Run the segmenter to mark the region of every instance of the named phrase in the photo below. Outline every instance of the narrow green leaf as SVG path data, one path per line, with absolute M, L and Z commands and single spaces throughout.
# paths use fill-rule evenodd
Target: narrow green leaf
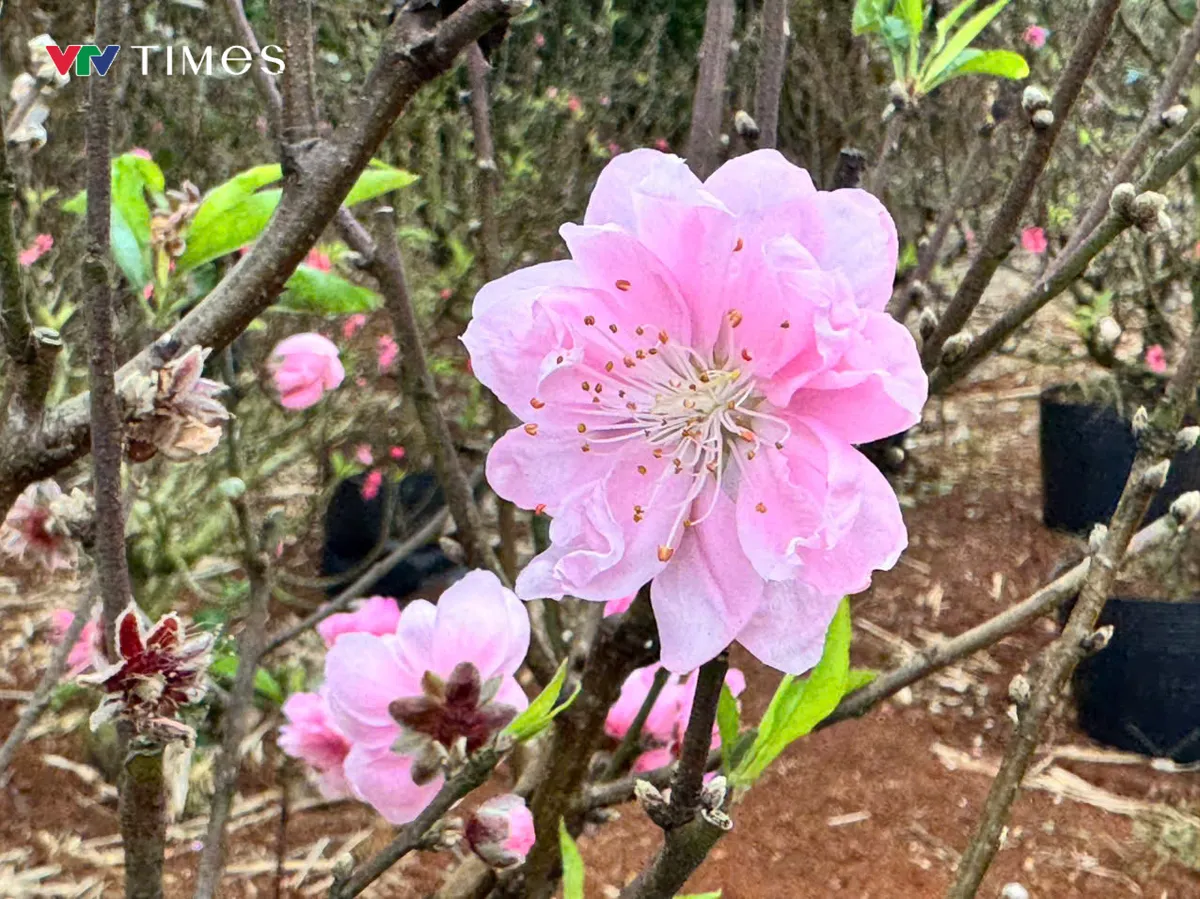
M 949 32 L 962 16 L 972 8 L 978 0 L 962 0 L 960 4 L 936 21 L 936 38 L 930 50 L 930 58 L 936 55 L 945 45 L 946 39 Z
M 843 599 L 826 635 L 823 657 L 805 680 L 797 680 L 788 675 L 783 678 L 760 725 L 755 742 L 730 777 L 732 785 L 744 787 L 753 783 L 773 760 L 793 742 L 808 733 L 835 708 L 845 694 L 849 678 L 849 650 L 851 639 L 851 624 L 848 601 Z
M 931 58 L 924 71 L 921 80 L 923 91 L 931 89 L 930 85 L 934 85 L 938 77 L 974 40 L 983 30 L 1008 4 L 1011 0 L 998 0 L 974 15 L 948 40 L 942 50 Z
M 719 699 L 717 713 L 717 721 L 721 744 L 723 770 L 727 772 L 732 770 L 732 756 L 738 737 L 740 729 L 740 714 L 737 701 L 728 685 L 723 685 Z
M 883 20 L 891 5 L 892 0 L 857 0 L 852 17 L 852 33 L 856 35 L 880 32 Z
M 894 15 L 884 16 L 880 32 L 892 61 L 897 81 L 903 82 L 905 78 L 905 61 L 910 44 L 910 30 L 905 20 Z
M 560 847 L 563 870 L 563 899 L 584 899 L 584 866 L 582 858 L 577 846 L 567 830 L 564 822 L 560 819 L 559 834 Z
M 526 710 L 510 723 L 504 732 L 518 741 L 526 741 L 536 736 L 548 727 L 555 717 L 571 705 L 579 693 L 579 688 L 563 703 L 558 702 L 567 673 L 567 660 L 563 661 L 552 680 Z
M 418 180 L 418 176 L 405 170 L 393 167 L 374 159 L 367 169 L 363 172 L 345 200 L 344 205 L 351 206 L 374 198 L 383 194 L 410 186 Z
M 954 78 L 969 74 L 991 75 L 1016 80 L 1026 78 L 1030 72 L 1026 61 L 1020 54 L 1006 50 L 966 50 L 927 88 L 930 90 Z
M 373 311 L 381 306 L 381 297 L 369 289 L 355 285 L 340 276 L 302 264 L 296 270 L 286 284 L 287 290 L 280 298 L 279 305 L 293 311 L 340 315 Z
M 268 699 L 277 704 L 282 704 L 284 700 L 284 691 L 278 681 L 270 672 L 263 668 L 258 668 L 255 673 L 254 680 L 254 685 L 257 692 Z
M 908 30 L 908 75 L 915 78 L 917 71 L 920 37 L 924 22 L 923 0 L 897 0 L 896 9 L 904 20 Z

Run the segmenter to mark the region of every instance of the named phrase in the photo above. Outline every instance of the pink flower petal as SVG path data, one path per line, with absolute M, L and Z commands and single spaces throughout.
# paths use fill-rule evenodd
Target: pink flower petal
M 515 675 L 528 651 L 530 632 L 528 614 L 524 604 L 489 571 L 477 570 L 468 573 L 445 591 L 438 600 L 432 650 L 433 671 L 443 677 L 448 677 L 456 665 L 465 660 L 473 663 L 485 681 L 497 674 Z
M 346 778 L 357 797 L 372 806 L 390 823 L 396 825 L 408 823 L 416 818 L 438 793 L 444 781 L 440 775 L 424 785 L 416 785 L 411 778 L 412 758 L 396 754 L 387 749 L 374 749 L 356 743 L 346 758 L 345 767 Z

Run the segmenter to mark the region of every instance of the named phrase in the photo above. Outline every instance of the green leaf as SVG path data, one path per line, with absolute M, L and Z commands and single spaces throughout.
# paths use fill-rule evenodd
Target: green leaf
M 923 26 L 924 17 L 923 0 L 897 0 L 896 9 L 904 20 L 909 34 L 908 71 L 910 76 L 915 77 L 917 72 L 920 36 Z
M 864 669 L 852 668 L 848 673 L 845 688 L 845 694 L 849 694 L 870 684 L 878 677 L 879 671 L 872 669 Z
M 511 736 L 519 742 L 526 741 L 538 735 L 548 727 L 555 717 L 571 705 L 579 694 L 579 688 L 562 703 L 558 702 L 567 673 L 567 660 L 564 660 L 552 680 L 527 709 L 506 727 L 504 733 Z
M 961 17 L 973 7 L 978 0 L 963 0 L 957 6 L 936 22 L 936 35 L 934 43 L 930 50 L 930 56 L 935 55 L 944 47 L 949 30 L 956 24 Z
M 186 250 L 177 261 L 177 271 L 184 272 L 256 241 L 266 227 L 282 196 L 281 188 L 268 186 L 280 181 L 282 177 L 281 167 L 276 163 L 248 169 L 210 191 L 200 204 L 188 230 Z M 417 178 L 412 174 L 373 160 L 356 182 L 344 204 L 350 206 L 412 184 Z
M 852 22 L 852 33 L 856 35 L 879 32 L 882 27 L 883 20 L 890 8 L 892 0 L 857 0 L 853 13 Z
M 347 314 L 373 311 L 381 306 L 381 297 L 369 289 L 355 285 L 340 276 L 302 264 L 296 270 L 286 284 L 287 291 L 280 298 L 279 305 L 292 311 L 328 314 Z
M 947 42 L 943 49 L 929 59 L 921 76 L 922 91 L 926 92 L 938 84 L 938 77 L 974 40 L 983 30 L 1008 4 L 1011 0 L 997 0 L 970 18 Z
M 258 668 L 255 673 L 254 680 L 254 686 L 257 692 L 276 704 L 282 704 L 284 700 L 284 692 L 282 687 L 274 676 L 264 668 Z
M 717 713 L 717 721 L 721 744 L 723 768 L 727 772 L 732 770 L 732 755 L 737 742 L 740 729 L 740 714 L 737 701 L 728 685 L 723 685 L 719 699 Z
M 410 186 L 418 180 L 418 176 L 404 170 L 390 166 L 377 160 L 372 160 L 368 167 L 361 175 L 345 200 L 343 205 L 350 206 L 372 199 L 383 194 Z
M 968 74 L 976 74 L 991 75 L 1015 80 L 1026 78 L 1030 72 L 1026 61 L 1020 54 L 1006 50 L 991 50 L 983 51 L 970 49 L 963 52 L 928 89 L 932 89 L 954 78 Z
M 881 34 L 892 61 L 897 81 L 903 82 L 905 78 L 905 58 L 910 45 L 911 35 L 906 20 L 890 14 L 883 19 L 881 30 Z
M 563 870 L 563 899 L 584 899 L 584 866 L 582 858 L 577 846 L 567 830 L 564 823 L 560 818 L 559 833 L 559 839 Z
M 783 678 L 761 722 L 755 742 L 730 777 L 731 785 L 738 787 L 750 786 L 761 775 L 768 765 L 794 741 L 806 735 L 835 708 L 847 691 L 849 679 L 849 650 L 851 639 L 851 624 L 848 601 L 843 599 L 826 635 L 822 658 L 807 678 L 798 680 L 789 675 Z

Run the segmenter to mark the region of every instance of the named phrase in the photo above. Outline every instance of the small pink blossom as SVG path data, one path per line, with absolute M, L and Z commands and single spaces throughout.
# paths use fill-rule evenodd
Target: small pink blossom
M 621 145 L 615 142 L 610 142 L 607 148 L 611 156 L 615 156 L 619 154 L 622 150 Z
M 453 292 L 451 288 L 444 288 L 440 291 L 439 296 L 441 300 L 446 301 L 450 300 L 453 296 Z
M 688 722 L 694 697 L 696 679 L 694 674 L 686 678 L 673 675 L 668 678 L 643 725 L 641 735 L 646 751 L 639 756 L 632 767 L 635 772 L 650 770 L 670 763 L 677 757 Z M 609 712 L 605 726 L 606 732 L 615 739 L 621 739 L 628 733 L 636 716 L 645 702 L 661 666 L 653 665 L 633 672 L 623 684 L 620 696 Z M 745 677 L 739 669 L 728 669 L 725 683 L 736 698 L 745 690 Z M 711 748 L 720 748 L 719 732 L 714 724 Z
M 325 392 L 337 388 L 341 383 L 345 374 L 336 346 L 324 336 L 314 333 L 303 333 L 284 339 L 273 349 L 269 365 L 282 406 L 287 409 L 296 410 L 308 408 L 319 402 Z
M 655 148 L 664 153 L 669 152 L 669 142 L 664 138 L 658 138 L 655 142 Z
M 67 663 L 70 676 L 75 677 L 87 670 L 102 653 L 101 637 L 97 621 L 91 618 L 83 627 L 68 656 Z M 73 613 L 65 609 L 56 609 L 51 616 L 51 623 L 54 633 L 55 643 L 62 643 L 75 618 Z
M 375 807 L 391 824 L 412 821 L 436 794 L 443 781 L 442 761 L 450 749 L 465 740 L 467 752 L 475 752 L 529 704 L 515 677 L 529 647 L 529 620 L 523 603 L 489 571 L 472 571 L 444 592 L 435 605 L 420 599 L 407 605 L 393 634 L 348 633 L 340 637 L 325 657 L 325 682 L 332 719 L 352 745 L 345 761 L 345 776 L 356 796 Z
M 1029 25 L 1023 33 L 1022 38 L 1026 44 L 1035 49 L 1040 49 L 1045 46 L 1049 33 L 1047 28 L 1037 25 Z
M 331 259 L 329 255 L 315 247 L 309 251 L 304 261 L 304 264 L 319 271 L 326 272 L 331 271 L 332 265 Z
M 357 313 L 349 316 L 342 324 L 342 335 L 344 339 L 349 340 L 365 325 L 367 319 L 365 314 Z
M 544 47 L 546 43 L 546 39 L 544 35 L 540 32 L 535 34 L 534 39 L 534 43 L 536 47 L 540 49 Z
M 486 801 L 471 815 L 463 831 L 468 844 L 477 855 L 490 865 L 497 868 L 508 868 L 522 863 L 536 841 L 536 837 L 533 817 L 522 798 L 514 794 L 505 794 Z
M 1023 249 L 1028 252 L 1039 255 L 1046 252 L 1048 244 L 1044 230 L 1040 227 L 1032 226 L 1024 229 L 1021 234 L 1021 244 Z
M 1158 344 L 1154 344 L 1147 348 L 1145 355 L 1145 362 L 1150 371 L 1156 374 L 1162 374 L 1166 372 L 1168 366 L 1165 352 L 1162 346 Z
M 581 112 L 582 108 L 582 102 L 574 95 L 570 95 L 567 102 L 568 111 L 573 114 L 577 114 Z
M 771 149 L 734 157 L 701 183 L 682 159 L 641 148 L 612 159 L 598 177 L 582 225 L 564 224 L 560 231 L 572 258 L 526 268 L 483 286 L 463 340 L 477 376 L 520 421 L 492 447 L 487 462 L 487 481 L 503 499 L 552 515 L 549 548 L 523 568 L 515 589 L 524 599 L 575 597 L 604 602 L 625 597 L 649 583 L 665 667 L 676 673 L 692 671 L 736 640 L 767 665 L 798 675 L 820 659 L 826 631 L 843 596 L 867 589 L 874 571 L 894 566 L 908 539 L 893 488 L 856 446 L 903 431 L 919 421 L 929 387 L 911 334 L 886 313 L 898 260 L 896 226 L 877 198 L 862 190 L 817 191 L 807 173 Z
M 361 488 L 361 494 L 364 500 L 371 501 L 375 499 L 379 494 L 383 481 L 383 473 L 381 469 L 376 468 L 367 473 Z
M 388 370 L 395 361 L 399 354 L 399 349 L 397 343 L 391 335 L 385 334 L 379 337 L 377 343 L 377 360 L 379 371 L 384 372 Z
M 598 101 L 600 106 L 607 108 L 611 105 L 611 98 L 607 95 L 602 95 Z
M 393 633 L 400 619 L 400 610 L 394 598 L 383 596 L 373 596 L 363 601 L 355 611 L 332 615 L 317 625 L 317 630 L 327 647 L 332 647 L 342 635 L 352 633 L 368 633 L 378 635 Z
M 54 508 L 64 495 L 56 482 L 47 480 L 30 484 L 15 501 L 0 527 L 0 551 L 52 571 L 74 567 L 77 556 L 76 548 L 65 525 L 54 512 Z
M 152 160 L 152 154 L 147 149 L 140 147 L 134 147 L 129 151 L 130 155 L 147 160 Z
M 636 594 L 631 594 L 625 597 L 610 601 L 605 604 L 603 615 L 606 617 L 621 614 L 628 610 L 636 598 Z
M 343 765 L 351 747 L 350 743 L 332 721 L 325 695 L 321 693 L 296 693 L 290 696 L 281 709 L 288 722 L 279 729 L 278 745 L 286 754 L 305 762 L 317 772 L 321 794 L 329 800 L 350 797 L 352 792 L 345 778 Z
M 154 284 L 148 282 L 143 289 L 142 294 L 144 300 L 149 301 L 152 297 L 154 293 Z
M 30 245 L 18 254 L 18 264 L 24 267 L 29 267 L 54 247 L 54 238 L 48 234 L 38 234 Z
M 374 458 L 372 451 L 369 445 L 365 444 L 361 444 L 356 447 L 354 457 L 357 462 L 365 466 L 369 466 L 373 464 Z
M 394 461 L 400 461 L 404 459 L 406 455 L 405 447 L 396 445 L 398 446 L 392 446 L 389 450 L 389 456 Z

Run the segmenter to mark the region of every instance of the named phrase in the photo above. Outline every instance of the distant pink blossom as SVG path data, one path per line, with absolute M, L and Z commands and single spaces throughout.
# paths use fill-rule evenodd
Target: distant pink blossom
M 581 113 L 582 107 L 582 103 L 574 94 L 568 97 L 567 106 L 568 110 L 573 114 Z
M 1022 37 L 1025 43 L 1034 49 L 1040 49 L 1045 46 L 1049 33 L 1047 28 L 1037 25 L 1029 25 L 1023 33 Z
M 468 844 L 477 855 L 490 865 L 497 868 L 508 868 L 522 863 L 536 841 L 533 817 L 522 798 L 514 794 L 505 794 L 488 800 L 480 805 L 468 820 L 463 832 Z
M 694 673 L 686 679 L 676 675 L 670 675 L 643 725 L 641 733 L 646 752 L 640 755 L 632 767 L 635 772 L 650 770 L 668 764 L 677 757 L 688 722 L 695 693 L 696 678 Z M 610 710 L 604 727 L 609 736 L 619 740 L 628 733 L 635 718 L 647 699 L 661 665 L 654 665 L 634 671 L 624 682 L 619 698 Z M 725 683 L 736 698 L 745 690 L 745 677 L 738 668 L 728 670 Z M 719 732 L 714 724 L 711 748 L 720 748 Z
M 129 152 L 129 154 L 142 159 L 151 160 L 153 155 L 147 149 L 139 147 L 134 147 Z
M 559 94 L 559 88 L 552 86 L 546 89 L 546 98 L 553 100 L 557 98 Z
M 352 745 L 345 761 L 345 775 L 356 796 L 375 807 L 391 824 L 412 821 L 436 794 L 443 781 L 441 761 L 448 750 L 462 740 L 468 753 L 476 751 L 529 704 L 515 677 L 529 647 L 529 620 L 524 604 L 489 571 L 472 571 L 444 592 L 435 605 L 420 599 L 407 605 L 393 634 L 350 633 L 340 637 L 325 658 L 325 682 L 332 719 Z
M 365 466 L 369 466 L 373 464 L 374 458 L 372 451 L 369 445 L 365 444 L 360 444 L 355 449 L 354 457 L 357 462 Z
M 30 245 L 18 254 L 18 264 L 24 267 L 30 266 L 53 248 L 54 240 L 50 234 L 38 234 Z
M 655 142 L 655 148 L 664 153 L 669 152 L 669 142 L 664 138 L 658 138 Z
M 342 335 L 344 339 L 349 340 L 365 325 L 367 319 L 365 314 L 357 313 L 349 316 L 342 324 Z
M 327 647 L 332 647 L 342 635 L 352 633 L 367 633 L 379 635 L 393 633 L 400 619 L 400 609 L 395 599 L 385 596 L 375 596 L 365 599 L 354 611 L 332 615 L 317 625 L 317 630 Z
M 439 294 L 440 299 L 444 301 L 451 299 L 453 296 L 453 292 L 451 288 L 443 288 Z
M 897 256 L 895 224 L 877 198 L 862 190 L 817 191 L 808 174 L 771 149 L 734 157 L 702 183 L 680 158 L 641 148 L 610 160 L 596 184 L 582 224 L 560 228 L 572 259 L 528 267 L 483 286 L 464 338 L 476 375 L 520 420 L 489 452 L 486 477 L 497 494 L 524 509 L 542 509 L 552 517 L 549 548 L 523 568 L 515 589 L 525 599 L 571 596 L 603 602 L 624 598 L 649 582 L 664 666 L 676 673 L 692 671 L 736 640 L 771 667 L 802 674 L 820 659 L 826 631 L 842 597 L 868 588 L 873 571 L 894 565 L 908 540 L 899 503 L 885 477 L 854 447 L 902 431 L 919 421 L 928 386 L 912 335 L 884 311 L 892 292 Z
M 303 333 L 284 339 L 273 349 L 269 365 L 282 406 L 287 409 L 296 410 L 308 408 L 319 402 L 325 392 L 336 388 L 341 384 L 345 374 L 336 346 L 324 336 L 314 333 Z
M 1021 242 L 1022 248 L 1028 252 L 1039 255 L 1046 252 L 1048 244 L 1044 230 L 1040 227 L 1032 226 L 1024 229 L 1021 234 Z
M 611 98 L 607 95 L 602 95 L 598 101 L 600 106 L 606 108 L 611 105 Z
M 1162 346 L 1158 344 L 1154 344 L 1147 348 L 1145 355 L 1145 362 L 1150 371 L 1157 374 L 1162 374 L 1166 372 L 1168 366 L 1165 352 Z
M 377 345 L 377 360 L 379 371 L 384 372 L 388 370 L 395 361 L 399 354 L 399 349 L 397 343 L 391 335 L 383 334 L 378 338 Z
M 610 142 L 607 148 L 611 156 L 615 156 L 619 154 L 622 150 L 621 145 L 615 142 Z
M 536 47 L 540 49 L 544 47 L 546 43 L 546 39 L 544 35 L 540 32 L 535 34 L 534 39 L 534 43 Z
M 96 659 L 100 657 L 103 650 L 97 621 L 93 618 L 85 624 L 70 652 L 67 661 L 70 677 L 77 676 L 91 667 Z M 57 609 L 51 613 L 51 623 L 54 633 L 55 643 L 62 643 L 75 618 L 71 611 L 64 609 Z
M 304 260 L 304 264 L 319 271 L 326 272 L 331 271 L 332 265 L 330 256 L 326 253 L 314 247 L 309 252 Z
M 60 487 L 51 479 L 30 484 L 17 498 L 0 527 L 0 552 L 13 556 L 51 571 L 74 568 L 78 551 L 67 530 L 54 513 L 53 506 L 63 495 Z
M 370 501 L 375 499 L 379 494 L 383 481 L 383 473 L 381 469 L 375 468 L 370 471 L 366 476 L 362 485 L 361 494 L 364 500 Z
M 390 447 L 389 452 L 390 458 L 395 461 L 399 461 L 404 459 L 406 455 L 406 451 L 404 447 L 399 445 Z
M 278 746 L 288 755 L 304 761 L 316 771 L 321 793 L 326 799 L 339 799 L 351 796 L 352 792 L 346 780 L 343 766 L 351 744 L 333 722 L 325 695 L 321 693 L 296 693 L 290 696 L 281 709 L 288 722 L 279 728 Z

